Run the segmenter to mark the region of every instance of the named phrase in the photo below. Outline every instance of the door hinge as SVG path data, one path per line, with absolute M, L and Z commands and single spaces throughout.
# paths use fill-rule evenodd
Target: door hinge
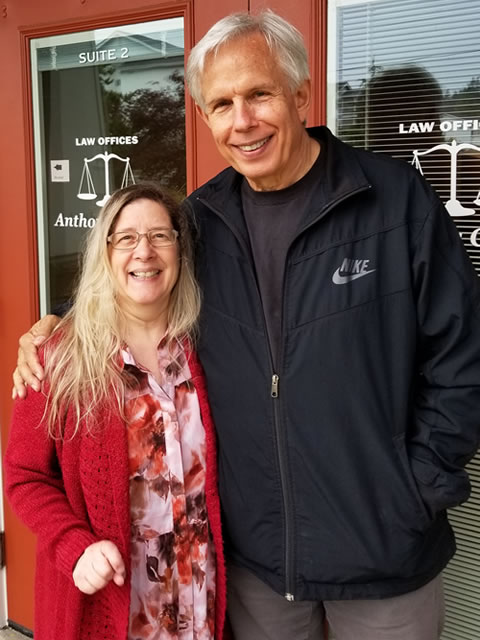
M 5 551 L 5 531 L 0 531 L 0 569 L 5 567 L 6 562 Z

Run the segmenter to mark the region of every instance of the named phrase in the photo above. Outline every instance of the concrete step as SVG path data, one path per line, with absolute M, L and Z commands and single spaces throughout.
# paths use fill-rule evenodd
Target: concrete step
M 27 638 L 28 637 L 10 628 L 0 629 L 0 640 L 26 640 Z

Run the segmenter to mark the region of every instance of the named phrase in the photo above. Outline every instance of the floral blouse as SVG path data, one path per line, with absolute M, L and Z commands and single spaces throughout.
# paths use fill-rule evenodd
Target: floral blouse
M 214 636 L 215 604 L 215 562 L 214 549 L 208 524 L 205 497 L 206 444 L 198 400 L 184 353 L 179 345 L 174 355 L 161 342 L 158 352 L 162 380 L 158 383 L 151 373 L 135 363 L 132 354 L 126 349 L 122 352 L 126 371 L 129 376 L 125 406 L 128 434 L 130 478 L 131 543 L 132 571 L 129 640 L 212 640 Z

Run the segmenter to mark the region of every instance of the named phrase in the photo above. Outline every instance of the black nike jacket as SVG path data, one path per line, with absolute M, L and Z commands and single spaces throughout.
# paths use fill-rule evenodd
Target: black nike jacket
M 219 440 L 219 482 L 229 553 L 233 561 L 247 568 L 288 599 L 341 599 L 389 597 L 416 589 L 440 573 L 456 549 L 446 511 L 469 497 L 469 480 L 464 468 L 477 449 L 480 431 L 480 285 L 454 225 L 437 196 L 416 170 L 401 161 L 348 147 L 323 127 L 308 132 L 319 140 L 326 155 L 326 183 L 320 184 L 322 208 L 311 204 L 305 224 L 290 244 L 284 278 L 282 349 L 278 368 L 274 370 L 246 227 L 241 210 L 240 175 L 229 168 L 192 194 L 188 200 L 199 234 L 197 270 L 204 295 L 199 352 L 207 377 L 210 400 Z

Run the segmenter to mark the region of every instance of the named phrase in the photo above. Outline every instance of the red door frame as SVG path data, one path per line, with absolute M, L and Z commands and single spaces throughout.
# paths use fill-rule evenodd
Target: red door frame
M 0 237 L 0 298 L 2 305 L 0 325 L 0 348 L 3 356 L 0 362 L 0 419 L 2 452 L 6 445 L 11 408 L 11 373 L 15 365 L 18 336 L 30 327 L 37 318 L 39 309 L 36 234 L 36 208 L 30 58 L 30 40 L 39 37 L 131 23 L 184 16 L 186 54 L 215 21 L 231 12 L 244 10 L 259 11 L 267 4 L 296 25 L 303 33 L 309 50 L 314 90 L 312 108 L 307 124 L 319 124 L 325 122 L 326 48 L 326 0 L 305 0 L 299 5 L 288 0 L 221 0 L 172 0 L 168 2 L 148 0 L 138 9 L 136 0 L 66 0 L 59 5 L 55 0 L 15 0 L 15 5 L 4 0 L 0 5 L 0 75 L 3 87 L 9 88 L 0 92 L 0 126 L 2 145 L 0 156 L 0 206 L 2 225 Z M 34 538 L 18 521 L 6 502 L 5 514 L 8 611 L 8 619 L 28 629 L 33 629 L 33 594 Z M 208 130 L 195 114 L 192 101 L 189 97 L 186 104 L 187 190 L 191 191 L 225 166 L 216 151 Z

